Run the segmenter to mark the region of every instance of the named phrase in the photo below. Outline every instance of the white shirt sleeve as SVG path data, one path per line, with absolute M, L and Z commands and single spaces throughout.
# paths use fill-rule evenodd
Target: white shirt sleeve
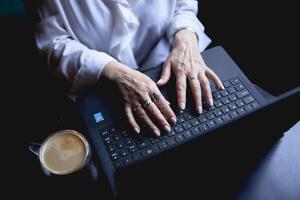
M 37 26 L 37 30 L 35 36 L 38 49 L 47 56 L 47 60 L 50 71 L 59 77 L 67 81 L 71 86 L 71 93 L 77 93 L 82 90 L 86 86 L 96 83 L 104 66 L 109 62 L 116 59 L 105 53 L 90 49 L 78 41 L 71 37 L 71 36 L 65 28 L 59 15 L 54 15 L 42 19 L 42 20 Z
M 195 31 L 197 35 L 198 39 L 199 50 L 202 51 L 206 48 L 211 41 L 206 35 L 204 32 L 204 27 L 197 17 L 198 7 L 198 2 L 195 0 L 177 0 L 176 3 L 175 12 L 173 17 L 170 22 L 169 26 L 167 30 L 167 36 L 169 40 L 169 41 L 172 45 L 175 33 L 180 30 L 185 28 L 189 28 Z

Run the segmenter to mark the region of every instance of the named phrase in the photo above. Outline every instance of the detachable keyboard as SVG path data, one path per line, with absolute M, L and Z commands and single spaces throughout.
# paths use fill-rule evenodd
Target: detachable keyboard
M 137 135 L 131 131 L 120 127 L 110 127 L 99 132 L 101 136 L 112 161 L 115 167 L 118 168 L 134 164 L 161 152 L 199 136 L 204 134 L 226 123 L 250 112 L 259 107 L 258 103 L 245 87 L 239 79 L 236 77 L 222 83 L 226 89 L 222 90 L 219 90 L 212 86 L 212 90 L 214 101 L 214 106 L 210 108 L 204 108 L 202 115 L 196 114 L 190 109 L 181 110 L 177 112 L 177 123 L 172 125 L 171 132 L 163 134 L 159 137 L 146 136 L 142 134 Z

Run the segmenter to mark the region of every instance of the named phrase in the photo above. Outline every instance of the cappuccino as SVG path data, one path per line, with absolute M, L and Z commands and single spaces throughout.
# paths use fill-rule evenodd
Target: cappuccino
M 40 150 L 40 159 L 42 166 L 50 172 L 54 174 L 62 175 L 71 173 L 80 169 L 86 164 L 86 160 L 89 153 L 89 146 L 86 140 L 82 135 L 75 131 L 71 130 L 63 130 L 52 135 L 45 141 Z

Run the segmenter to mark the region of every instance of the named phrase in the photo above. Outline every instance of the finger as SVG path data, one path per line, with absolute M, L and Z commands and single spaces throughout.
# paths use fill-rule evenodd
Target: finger
M 176 78 L 176 84 L 177 98 L 178 104 L 180 109 L 185 109 L 186 103 L 186 77 L 184 73 L 177 73 Z
M 211 91 L 210 84 L 207 78 L 204 73 L 199 73 L 199 77 L 201 88 L 204 94 L 206 102 L 209 106 L 213 106 L 213 100 Z
M 157 124 L 163 129 L 167 132 L 170 132 L 171 130 L 171 128 L 169 124 L 165 118 L 156 105 L 152 102 L 148 106 L 144 108 L 146 111 L 148 115 L 151 119 L 155 120 L 156 124 Z
M 206 76 L 215 83 L 218 87 L 218 88 L 223 90 L 224 88 L 224 87 L 221 80 L 219 78 L 215 73 L 214 71 L 209 68 L 208 68 L 206 72 Z
M 156 89 L 154 93 L 151 96 L 152 99 L 155 104 L 159 109 L 165 117 L 167 119 L 173 124 L 175 124 L 177 120 L 176 121 L 176 116 L 170 106 L 169 106 L 170 104 L 164 97 L 158 89 Z
M 200 115 L 203 111 L 202 103 L 201 88 L 200 83 L 197 76 L 191 76 L 189 79 L 189 83 L 193 97 L 196 109 L 196 110 Z
M 140 128 L 135 119 L 132 111 L 132 107 L 128 104 L 125 104 L 125 114 L 130 125 L 137 134 L 141 133 L 140 132 Z
M 158 87 L 159 86 L 165 85 L 169 80 L 171 75 L 171 66 L 170 55 L 165 62 L 163 68 L 161 76 L 157 83 Z
M 143 123 L 157 136 L 160 136 L 160 132 L 156 125 L 155 125 L 149 117 L 146 112 L 142 107 L 138 107 L 135 114 L 137 115 L 137 116 L 141 121 Z

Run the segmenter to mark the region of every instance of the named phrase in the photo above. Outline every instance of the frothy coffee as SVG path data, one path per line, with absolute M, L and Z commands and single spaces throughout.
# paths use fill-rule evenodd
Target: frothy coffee
M 80 168 L 84 165 L 88 150 L 87 145 L 83 138 L 74 131 L 70 131 L 66 130 L 57 134 L 55 134 L 48 139 L 43 146 L 40 153 L 41 158 L 41 162 L 44 167 L 51 172 L 55 174 L 67 174 L 75 171 Z

